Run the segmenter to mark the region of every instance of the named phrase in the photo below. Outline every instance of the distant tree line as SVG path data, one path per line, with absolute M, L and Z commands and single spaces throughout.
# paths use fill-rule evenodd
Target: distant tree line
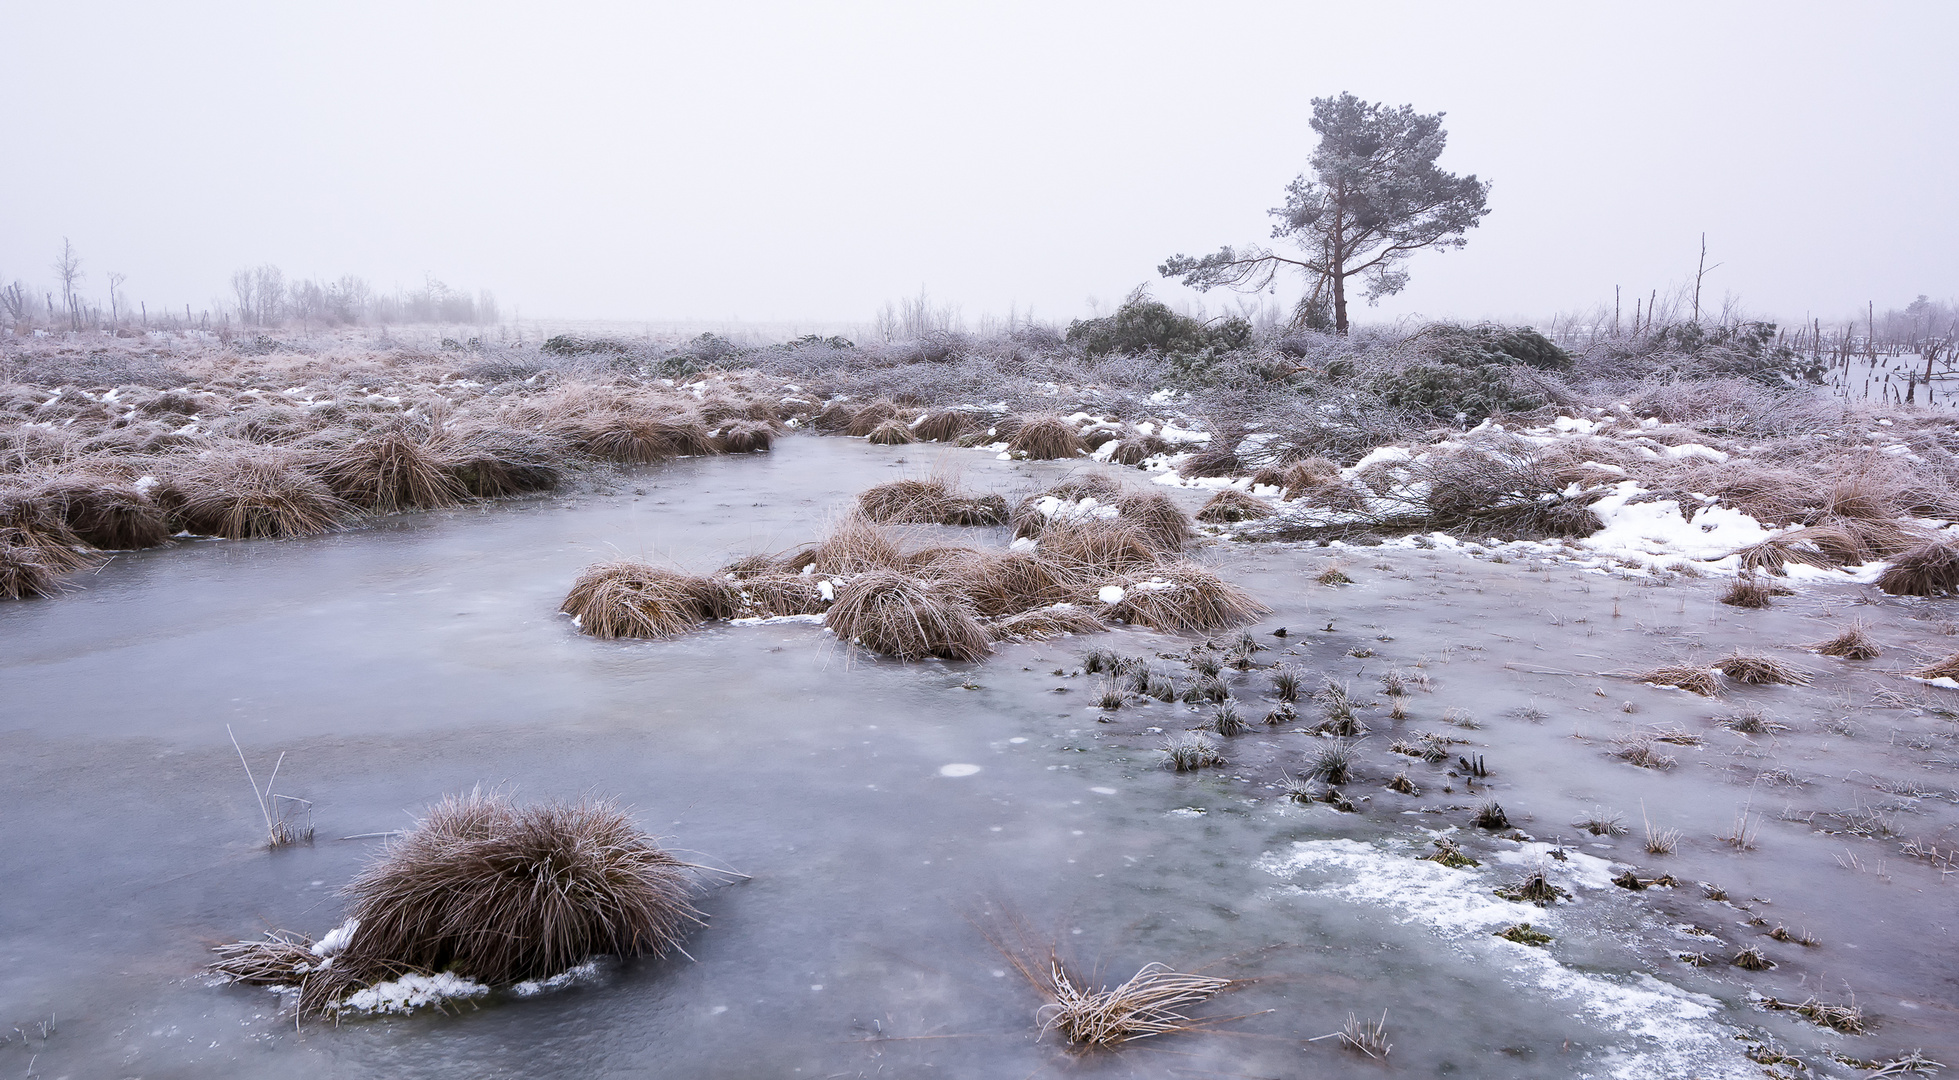
M 487 290 L 461 291 L 429 276 L 419 288 L 378 291 L 362 278 L 348 274 L 334 280 L 288 279 L 279 267 L 268 264 L 239 270 L 231 276 L 231 295 L 194 312 L 189 304 L 180 309 L 149 308 L 146 302 L 130 300 L 123 289 L 127 276 L 113 271 L 103 274 L 104 293 L 90 295 L 83 258 L 65 238 L 59 256 L 50 266 L 54 287 L 38 288 L 0 274 L 0 324 L 21 333 L 37 330 L 127 332 L 140 329 L 163 329 L 297 326 L 306 329 L 332 326 L 441 323 L 482 325 L 497 322 L 500 311 L 494 294 Z

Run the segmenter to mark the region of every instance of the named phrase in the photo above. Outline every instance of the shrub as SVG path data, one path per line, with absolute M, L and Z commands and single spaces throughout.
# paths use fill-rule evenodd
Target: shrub
M 1526 412 L 1547 405 L 1547 399 L 1520 383 L 1505 365 L 1493 364 L 1471 368 L 1448 363 L 1418 363 L 1380 374 L 1370 382 L 1370 389 L 1390 408 L 1423 414 L 1439 420 L 1476 424 L 1496 413 Z
M 1092 358 L 1113 353 L 1131 354 L 1142 353 L 1183 354 L 1240 349 L 1250 344 L 1251 326 L 1242 319 L 1227 318 L 1214 327 L 1178 313 L 1162 303 L 1137 294 L 1127 299 L 1112 316 L 1072 322 L 1063 336 L 1066 344 L 1079 348 Z
M 1518 365 L 1544 371 L 1568 371 L 1575 365 L 1572 356 L 1534 328 L 1487 326 L 1465 327 L 1437 324 L 1424 329 L 1423 352 L 1437 362 L 1473 369 L 1492 365 L 1503 366 Z

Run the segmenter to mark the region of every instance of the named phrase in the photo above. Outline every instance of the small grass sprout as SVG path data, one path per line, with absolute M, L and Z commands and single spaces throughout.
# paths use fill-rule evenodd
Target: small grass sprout
M 1228 737 L 1239 735 L 1249 730 L 1249 725 L 1238 711 L 1234 703 L 1228 700 L 1218 704 L 1213 713 L 1210 726 L 1218 735 Z
M 1523 945 L 1541 947 L 1553 940 L 1552 935 L 1533 929 L 1530 923 L 1522 922 L 1495 932 L 1495 936 Z
M 1223 765 L 1225 760 L 1212 740 L 1201 732 L 1186 732 L 1169 737 L 1161 748 L 1165 756 L 1165 765 L 1178 773 Z

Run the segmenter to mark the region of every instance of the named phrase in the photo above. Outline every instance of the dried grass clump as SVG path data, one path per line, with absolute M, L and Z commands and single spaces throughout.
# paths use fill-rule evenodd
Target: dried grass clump
M 1825 568 L 1860 564 L 1867 560 L 1867 553 L 1854 532 L 1840 526 L 1821 525 L 1795 529 L 1737 551 L 1744 571 L 1784 575 L 1789 563 Z
M 989 634 L 996 641 L 1042 641 L 1068 635 L 1102 632 L 1109 629 L 1093 612 L 1085 608 L 1065 603 L 1023 612 L 1000 619 L 988 625 Z M 1139 692 L 1147 692 L 1146 688 L 1139 686 Z
M 1178 474 L 1187 478 L 1204 478 L 1229 476 L 1240 473 L 1243 467 L 1235 449 L 1240 440 L 1220 433 L 1209 442 L 1190 453 L 1177 467 Z
M 879 424 L 865 436 L 870 443 L 881 445 L 906 445 L 916 441 L 910 429 L 904 422 L 894 419 L 884 421 Z
M 1067 601 L 1076 593 L 1060 581 L 1057 569 L 1049 560 L 1034 552 L 974 550 L 960 558 L 949 560 L 939 567 L 949 586 L 970 603 L 978 614 L 985 617 L 1002 617 Z
M 562 437 L 578 451 L 600 459 L 629 464 L 655 463 L 675 457 L 711 454 L 715 448 L 705 426 L 677 406 L 665 409 L 651 402 L 638 403 L 628 412 L 623 402 L 619 410 L 557 418 L 545 430 Z
M 1853 660 L 1867 660 L 1877 658 L 1883 650 L 1869 632 L 1869 624 L 1862 620 L 1856 620 L 1829 639 L 1806 646 L 1819 654 Z
M 1232 523 L 1265 518 L 1274 516 L 1277 512 L 1271 505 L 1262 500 L 1234 489 L 1221 489 L 1199 511 L 1196 516 L 1197 520 L 1209 523 Z
M 1623 737 L 1614 740 L 1616 747 L 1613 756 L 1637 767 L 1661 771 L 1670 770 L 1678 764 L 1676 758 L 1659 750 L 1653 737 L 1635 735 Z
M 1899 555 L 1885 568 L 1878 580 L 1879 589 L 1887 594 L 1929 597 L 1945 597 L 1959 595 L 1959 544 L 1948 541 L 1934 541 L 1918 546 Z
M 1148 458 L 1169 452 L 1173 449 L 1173 445 L 1159 436 L 1150 434 L 1126 437 L 1119 441 L 1115 450 L 1110 456 L 1110 461 L 1119 465 L 1134 467 L 1141 466 Z
M 1713 667 L 1728 677 L 1742 683 L 1753 685 L 1790 685 L 1805 686 L 1810 684 L 1810 677 L 1807 673 L 1765 654 L 1747 652 L 1737 649 L 1714 663 Z
M 739 612 L 740 596 L 729 582 L 675 571 L 632 560 L 620 560 L 587 568 L 577 579 L 559 611 L 574 616 L 581 632 L 600 638 L 667 638 L 687 631 L 711 619 L 734 618 Z
M 987 426 L 985 416 L 974 409 L 943 409 L 930 412 L 911 427 L 915 438 L 923 441 L 954 442 L 962 436 L 984 430 Z
M 217 451 L 188 463 L 156 488 L 158 500 L 190 532 L 233 539 L 283 538 L 317 535 L 347 522 L 357 510 L 334 493 L 325 483 L 303 470 L 288 452 L 261 448 Z
M 810 575 L 767 572 L 740 576 L 736 583 L 747 609 L 757 616 L 766 617 L 822 614 L 829 602 L 823 599 L 820 588 Z
M 968 526 L 1001 525 L 1008 521 L 1008 507 L 1004 497 L 994 494 L 974 497 L 960 494 L 949 481 L 935 477 L 928 479 L 904 479 L 875 486 L 858 494 L 858 506 L 864 516 L 877 523 L 942 524 Z
M 441 454 L 447 471 L 468 495 L 479 498 L 496 498 L 555 489 L 562 482 L 567 445 L 555 435 L 504 427 L 474 427 L 449 430 Z
M 1959 652 L 1940 660 L 1920 667 L 1909 672 L 1910 677 L 1922 679 L 1959 679 Z
M 1719 682 L 1712 670 L 1688 665 L 1669 665 L 1629 676 L 1636 681 L 1680 689 L 1705 697 L 1716 697 L 1719 692 Z
M 65 504 L 59 495 L 44 488 L 22 488 L 0 487 L 0 541 L 33 550 L 37 561 L 53 573 L 63 573 L 93 565 L 98 557 L 88 552 L 81 538 L 69 527 Z
M 868 650 L 905 661 L 933 657 L 969 661 L 983 658 L 991 649 L 989 635 L 970 609 L 957 600 L 934 595 L 944 591 L 891 570 L 872 570 L 853 577 L 840 588 L 825 617 L 825 624 L 841 639 Z
M 1826 1004 L 1813 996 L 1798 1004 L 1783 1002 L 1771 997 L 1763 1000 L 1763 1006 L 1770 1009 L 1791 1011 L 1815 1024 L 1843 1034 L 1856 1035 L 1864 1034 L 1867 1026 L 1862 1008 L 1854 1003 L 1839 1005 Z
M 1050 957 L 1047 979 L 1035 982 L 1052 1000 L 1036 1012 L 1042 1035 L 1055 1030 L 1077 1046 L 1112 1048 L 1137 1039 L 1194 1030 L 1207 1022 L 1189 1017 L 1182 1010 L 1202 1002 L 1229 988 L 1232 980 L 1177 972 L 1159 963 L 1149 963 L 1119 987 L 1096 990 L 1076 986 L 1058 959 Z
M 1721 603 L 1745 609 L 1761 609 L 1769 607 L 1774 590 L 1770 584 L 1752 574 L 1744 574 L 1736 579 L 1719 598 Z
M 1171 498 L 1162 492 L 1150 491 L 1122 495 L 1116 504 L 1119 520 L 1139 531 L 1147 543 L 1161 552 L 1172 553 L 1181 551 L 1192 534 L 1190 518 Z
M 520 806 L 497 794 L 446 797 L 414 829 L 390 842 L 378 858 L 346 888 L 354 931 L 330 966 L 314 973 L 302 984 L 301 1012 L 325 1012 L 355 990 L 408 973 L 448 972 L 494 986 L 554 976 L 598 955 L 665 955 L 703 918 L 689 903 L 695 886 L 688 866 L 662 850 L 616 806 L 605 801 L 553 802 Z
M 1194 563 L 1181 562 L 1163 565 L 1147 576 L 1137 575 L 1120 581 L 1124 598 L 1108 606 L 1107 617 L 1134 625 L 1142 625 L 1167 633 L 1194 633 L 1211 632 L 1247 623 L 1271 611 L 1247 592 Z
M 74 538 L 95 548 L 112 551 L 151 548 L 167 543 L 171 533 L 164 510 L 133 484 L 107 475 L 65 474 L 35 485 L 34 494 L 53 502 L 63 522 Z
M 845 433 L 850 425 L 858 407 L 839 399 L 828 402 L 810 417 L 809 425 L 817 431 L 836 433 Z M 878 417 L 879 422 L 887 417 Z M 868 427 L 862 434 L 868 434 Z
M 1008 442 L 1008 452 L 1034 460 L 1051 460 L 1075 457 L 1087 452 L 1087 446 L 1073 423 L 1061 416 L 1052 414 L 1040 414 L 1023 418 L 1019 428 Z
M 1293 463 L 1281 470 L 1276 478 L 1283 489 L 1282 500 L 1291 501 L 1312 490 L 1325 487 L 1342 485 L 1342 471 L 1337 463 L 1322 457 L 1310 457 Z
M 17 599 L 53 596 L 61 590 L 57 572 L 44 560 L 41 549 L 35 546 L 13 542 L 0 533 L 0 599 Z
M 286 931 L 272 930 L 260 939 L 220 944 L 212 949 L 220 957 L 205 969 L 226 981 L 249 985 L 278 986 L 298 984 L 323 961 L 309 938 Z
M 843 429 L 846 435 L 857 437 L 868 437 L 889 423 L 896 422 L 902 427 L 906 427 L 904 443 L 912 441 L 909 429 L 900 418 L 901 410 L 895 403 L 887 399 L 879 399 L 849 412 L 848 419 Z
M 1114 578 L 1146 571 L 1157 565 L 1160 553 L 1138 529 L 1117 520 L 1089 518 L 1072 521 L 1052 521 L 1040 532 L 1038 552 L 1053 565 L 1059 580 L 1081 586 L 1100 585 Z
M 722 454 L 735 454 L 765 452 L 771 450 L 776 434 L 776 427 L 764 421 L 750 420 L 739 420 L 727 424 L 711 436 L 715 449 Z
M 467 495 L 462 483 L 448 469 L 434 439 L 397 428 L 372 432 L 323 455 L 317 466 L 319 476 L 337 496 L 352 505 L 378 514 L 455 506 Z
M 855 517 L 839 520 L 825 539 L 806 555 L 792 555 L 783 565 L 784 571 L 799 572 L 804 564 L 811 566 L 815 573 L 844 576 L 879 570 L 898 570 L 907 567 L 907 561 L 889 532 L 872 523 Z

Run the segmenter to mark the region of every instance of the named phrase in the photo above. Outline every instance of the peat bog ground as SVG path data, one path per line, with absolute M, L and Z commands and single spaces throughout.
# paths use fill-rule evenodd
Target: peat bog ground
M 1599 537 L 1503 541 L 1417 530 L 1373 536 L 1401 487 L 1359 455 L 1300 487 L 1353 486 L 1306 509 L 1252 476 L 1181 474 L 1167 423 L 1123 432 L 1152 470 L 1087 459 L 1016 460 L 979 426 L 969 448 L 901 440 L 803 435 L 815 408 L 754 451 L 616 460 L 552 491 L 371 517 L 361 528 L 274 540 L 192 539 L 88 561 L 61 596 L 0 604 L 1 817 L 15 843 L 0 916 L 0 1064 L 47 1076 L 675 1075 L 1345 1075 L 1374 1067 L 1469 1076 L 1688 1076 L 1863 1075 L 1916 1049 L 1941 1062 L 1959 1053 L 1949 937 L 1959 813 L 1959 691 L 1912 674 L 1959 651 L 1951 599 L 1884 595 L 1866 550 L 1826 559 L 1837 534 L 1809 533 L 1757 554 L 1798 564 L 1784 577 L 1760 569 L 1768 607 L 1723 603 L 1740 579 L 1709 551 L 1629 565 L 1643 532 L 1679 546 L 1653 502 L 1616 487 L 1652 427 L 1627 414 L 1624 456 L 1585 479 Z M 824 536 L 869 488 L 938 474 L 1009 506 L 1089 475 L 1166 496 L 1207 523 L 1182 555 L 1271 609 L 1244 625 L 1178 635 L 1130 625 L 1038 641 L 1000 635 L 983 661 L 899 661 L 847 646 L 812 617 L 711 621 L 665 640 L 595 639 L 558 609 L 590 566 L 630 558 L 709 576 L 743 554 L 791 552 Z M 563 979 L 463 997 L 409 1014 L 296 1021 L 280 995 L 203 975 L 212 946 L 278 929 L 319 937 L 345 917 L 339 888 L 438 798 L 482 785 L 522 798 L 615 797 L 678 855 L 734 870 L 694 898 L 708 922 L 663 960 L 603 961 Z M 1204 1026 L 1097 1050 L 1072 1050 L 1024 972 L 1052 951 L 1078 983 L 1111 988 L 1152 965 L 1232 982 L 1184 1011 Z M 275 791 L 309 802 L 313 841 L 268 851 L 232 735 L 260 776 L 283 754 Z M 906 548 L 1013 549 L 1017 525 L 891 525 Z M 1708 467 L 1730 454 L 1676 435 L 1651 454 L 1663 467 Z M 1696 521 L 1734 549 L 1764 542 L 1760 529 L 1713 513 Z M 605 434 L 588 405 L 561 412 L 557 440 Z M 1064 601 L 1109 617 L 1125 602 L 1092 589 Z M 1272 506 L 1201 515 L 1223 489 Z M 1386 1015 L 1381 1041 L 1325 1037 Z M 1862 648 L 1837 657 L 1815 647 L 1855 628 Z M 303 439 L 274 446 L 306 469 Z M 1207 748 L 1173 769 L 1170 746 Z

